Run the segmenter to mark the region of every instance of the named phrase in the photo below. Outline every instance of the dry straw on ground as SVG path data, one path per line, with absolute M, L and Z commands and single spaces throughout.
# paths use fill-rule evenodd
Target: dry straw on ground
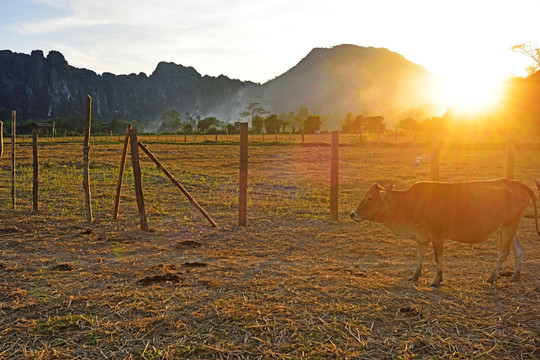
M 428 287 L 435 274 L 432 251 L 428 252 L 423 276 L 417 285 L 406 281 L 414 269 L 415 251 L 413 242 L 396 238 L 377 224 L 348 222 L 347 214 L 374 181 L 402 188 L 429 177 L 429 165 L 413 166 L 413 161 L 427 150 L 345 146 L 340 149 L 340 222 L 328 221 L 329 146 L 250 146 L 248 228 L 237 228 L 238 145 L 193 145 L 149 144 L 158 158 L 213 217 L 220 226 L 214 230 L 148 160 L 143 161 L 143 181 L 151 233 L 139 232 L 131 169 L 127 168 L 118 221 L 111 220 L 121 143 L 93 145 L 91 152 L 92 187 L 96 224 L 85 223 L 80 146 L 44 145 L 42 151 L 40 215 L 31 214 L 31 148 L 18 148 L 18 210 L 9 210 L 8 165 L 1 166 L 0 200 L 5 204 L 0 211 L 0 359 L 163 359 L 194 358 L 275 359 L 360 358 L 530 359 L 540 357 L 540 240 L 535 233 L 531 206 L 519 228 L 524 249 L 522 282 L 511 281 L 512 259 L 508 260 L 495 287 L 485 283 L 497 260 L 497 237 L 475 246 L 446 242 L 445 279 L 440 290 Z M 446 149 L 441 154 L 441 180 L 454 181 L 497 178 L 504 174 L 504 151 L 470 150 L 453 151 Z M 524 150 L 516 153 L 516 177 L 531 186 L 538 175 L 540 151 Z

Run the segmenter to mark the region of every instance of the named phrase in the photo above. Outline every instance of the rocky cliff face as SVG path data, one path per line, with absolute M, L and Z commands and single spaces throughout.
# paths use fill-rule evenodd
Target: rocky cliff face
M 43 119 L 57 117 L 84 116 L 87 92 L 93 99 L 93 116 L 106 120 L 116 118 L 147 123 L 158 121 L 164 111 L 175 110 L 182 114 L 188 111 L 193 114 L 212 115 L 224 121 L 238 121 L 240 112 L 251 102 L 258 102 L 274 113 L 297 111 L 301 106 L 308 107 L 312 114 L 343 114 L 350 112 L 389 117 L 414 116 L 420 112 L 427 112 L 426 116 L 433 116 L 435 111 L 437 79 L 425 69 L 386 49 L 368 48 L 351 45 L 341 45 L 330 49 L 315 49 L 288 72 L 262 85 L 230 79 L 224 76 L 215 77 L 201 76 L 195 69 L 172 63 L 160 63 L 150 77 L 145 74 L 115 75 L 108 73 L 99 75 L 92 71 L 70 66 L 61 53 L 52 50 L 45 58 L 42 51 L 33 51 L 30 55 L 14 53 L 8 50 L 0 51 L 0 119 L 8 118 L 10 110 L 15 109 L 21 118 Z
M 182 113 L 186 111 L 201 114 L 209 113 L 215 107 L 250 84 L 222 76 L 216 78 L 200 75 L 195 69 L 170 63 L 160 63 L 150 77 L 145 74 L 115 75 L 108 73 L 101 75 L 89 70 L 76 68 L 69 65 L 60 52 L 52 51 L 45 58 L 42 51 L 33 51 L 30 55 L 13 53 L 9 51 L 0 51 L 0 116 L 7 117 L 6 113 L 13 109 L 17 110 L 18 117 L 40 119 L 59 117 L 85 116 L 86 94 L 91 94 L 93 101 L 93 116 L 108 120 L 115 118 L 145 122 L 159 119 L 164 111 L 174 109 Z

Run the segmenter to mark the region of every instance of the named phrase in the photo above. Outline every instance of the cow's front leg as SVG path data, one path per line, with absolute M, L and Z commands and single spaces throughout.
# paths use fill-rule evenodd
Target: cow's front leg
M 423 265 L 424 256 L 427 249 L 427 244 L 428 246 L 429 241 L 425 241 L 421 242 L 419 241 L 417 245 L 417 263 L 416 268 L 414 273 L 409 279 L 409 281 L 418 281 L 419 277 L 420 277 Z
M 431 285 L 430 283 L 430 286 L 435 287 L 439 287 L 443 279 L 442 270 L 442 266 L 444 246 L 444 240 L 438 239 L 433 239 L 433 245 L 437 271 L 435 279 Z

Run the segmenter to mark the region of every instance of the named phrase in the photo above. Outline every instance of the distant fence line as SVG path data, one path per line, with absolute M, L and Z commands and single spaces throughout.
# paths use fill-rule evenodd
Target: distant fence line
M 359 135 L 339 132 L 341 146 L 392 147 L 426 149 L 431 149 L 433 141 L 429 136 L 414 143 L 412 136 L 404 135 L 395 140 L 393 136 L 388 135 L 379 139 L 375 136 L 362 139 Z M 139 138 L 146 143 L 199 144 L 209 144 L 213 143 L 226 144 L 240 144 L 240 134 L 197 135 L 191 134 L 157 134 L 139 133 Z M 279 133 L 271 135 L 267 134 L 248 134 L 248 143 L 263 144 L 321 144 L 331 146 L 331 133 L 305 134 L 302 142 L 302 133 L 288 134 Z M 498 136 L 485 137 L 477 140 L 464 138 L 458 141 L 452 140 L 439 140 L 440 149 L 450 147 L 462 149 L 505 150 L 508 142 L 506 136 L 502 134 Z M 38 143 L 75 143 L 79 144 L 84 140 L 84 135 L 78 135 L 74 133 L 70 133 L 54 136 L 41 130 L 38 139 Z M 513 144 L 516 149 L 540 149 L 540 142 L 536 142 L 532 134 L 530 138 L 513 136 Z M 93 134 L 90 139 L 92 144 L 107 142 L 123 143 L 125 134 L 110 134 Z M 17 136 L 17 144 L 32 144 L 32 134 L 19 134 Z M 11 144 L 12 134 L 4 134 L 4 144 Z

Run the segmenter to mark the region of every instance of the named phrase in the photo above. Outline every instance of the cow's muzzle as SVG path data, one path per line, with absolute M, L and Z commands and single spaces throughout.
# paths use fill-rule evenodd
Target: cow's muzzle
M 351 219 L 355 221 L 359 221 L 357 222 L 361 221 L 361 218 L 359 218 L 355 211 L 352 211 L 350 214 Z

